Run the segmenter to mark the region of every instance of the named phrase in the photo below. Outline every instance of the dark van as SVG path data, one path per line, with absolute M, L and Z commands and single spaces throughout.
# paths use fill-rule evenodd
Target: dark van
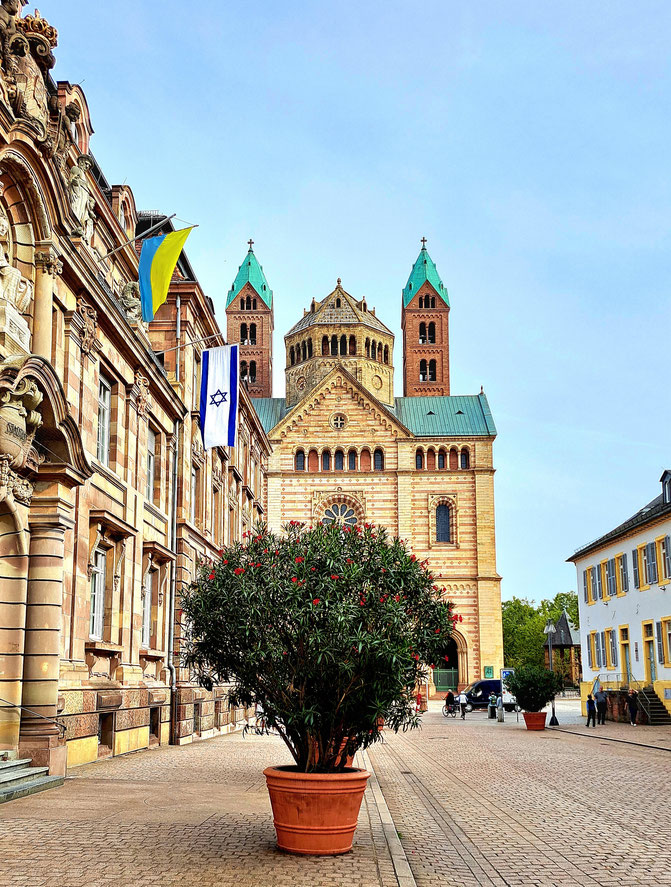
M 473 682 L 463 690 L 468 700 L 466 710 L 481 709 L 487 707 L 490 694 L 493 693 L 498 697 L 501 692 L 501 683 L 500 679 L 484 679 Z M 514 704 L 504 706 L 506 711 L 514 711 Z

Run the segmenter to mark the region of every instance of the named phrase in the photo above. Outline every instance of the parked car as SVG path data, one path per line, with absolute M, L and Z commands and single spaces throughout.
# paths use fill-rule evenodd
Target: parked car
M 474 682 L 467 686 L 463 691 L 467 697 L 467 703 L 466 710 L 481 709 L 487 707 L 490 695 L 493 693 L 498 697 L 501 693 L 501 679 L 482 679 Z M 505 710 L 510 712 L 514 711 L 515 707 L 514 703 L 504 705 Z

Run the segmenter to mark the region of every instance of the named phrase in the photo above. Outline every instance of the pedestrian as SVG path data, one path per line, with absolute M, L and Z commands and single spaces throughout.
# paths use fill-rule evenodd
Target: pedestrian
M 630 723 L 633 727 L 637 726 L 638 703 L 636 691 L 632 688 L 629 691 L 627 698 L 627 705 L 629 713 Z
M 597 715 L 597 723 L 600 725 L 605 725 L 607 705 L 607 696 L 605 691 L 600 687 L 598 691 L 596 692 L 594 697 L 596 705 Z
M 587 722 L 586 726 L 589 727 L 590 725 L 590 719 L 592 722 L 592 726 L 595 727 L 597 722 L 595 721 L 596 715 L 596 704 L 591 694 L 588 694 L 587 699 L 586 705 L 587 709 Z
M 502 694 L 500 694 L 496 700 L 497 718 L 497 722 L 504 723 L 504 707 L 503 703 Z
M 449 689 L 445 698 L 445 704 L 447 708 L 448 712 L 450 712 L 454 709 L 455 701 L 454 693 Z
M 468 701 L 467 697 L 464 691 L 462 690 L 459 695 L 458 700 L 460 706 L 461 714 L 461 719 L 465 721 L 466 712 L 466 708 Z

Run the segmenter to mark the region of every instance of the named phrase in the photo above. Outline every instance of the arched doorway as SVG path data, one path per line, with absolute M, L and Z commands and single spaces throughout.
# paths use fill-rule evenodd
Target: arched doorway
M 445 693 L 449 690 L 456 691 L 459 684 L 459 653 L 456 641 L 452 637 L 448 643 L 448 650 L 446 656 L 440 667 L 436 667 L 433 672 L 433 678 L 437 693 Z

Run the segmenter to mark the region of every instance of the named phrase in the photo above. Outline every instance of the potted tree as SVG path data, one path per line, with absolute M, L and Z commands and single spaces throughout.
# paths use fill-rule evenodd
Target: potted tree
M 382 724 L 396 732 L 419 726 L 413 689 L 425 680 L 427 667 L 446 654 L 454 619 L 452 603 L 443 602 L 432 577 L 398 539 L 390 540 L 383 528 L 338 525 L 309 527 L 293 521 L 279 537 L 261 526 L 244 541 L 224 550 L 215 565 L 201 567 L 195 582 L 183 592 L 182 607 L 187 639 L 182 658 L 206 687 L 213 682 L 232 682 L 234 701 L 247 705 L 255 701 L 262 705 L 267 728 L 277 730 L 293 756 L 294 764 L 265 769 L 279 847 L 293 853 L 334 855 L 350 850 L 359 810 L 369 773 L 347 765 L 356 750 L 378 741 Z
M 516 698 L 517 703 L 522 708 L 525 721 L 528 730 L 545 730 L 546 713 L 541 710 L 556 696 L 561 689 L 561 677 L 548 669 L 533 665 L 526 665 L 518 668 L 506 680 L 506 685 L 509 690 Z

